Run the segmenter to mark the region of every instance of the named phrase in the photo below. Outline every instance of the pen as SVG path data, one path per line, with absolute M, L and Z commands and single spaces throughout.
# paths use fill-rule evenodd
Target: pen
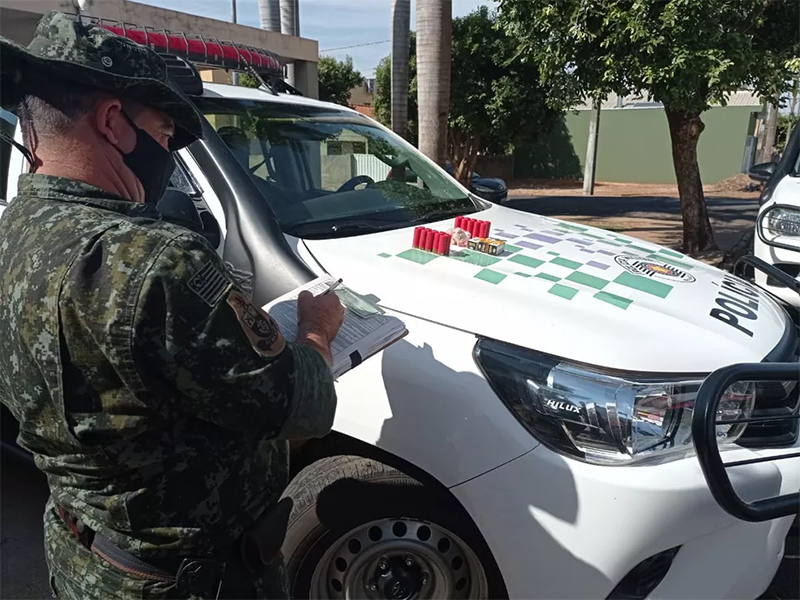
M 329 288 L 322 294 L 324 295 L 329 293 L 334 290 L 341 284 L 343 280 L 340 278 L 329 286 Z

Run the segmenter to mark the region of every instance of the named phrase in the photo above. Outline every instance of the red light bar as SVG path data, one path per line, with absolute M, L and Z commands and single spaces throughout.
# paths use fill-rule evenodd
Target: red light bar
M 81 16 L 80 18 L 96 24 L 112 32 L 157 51 L 178 56 L 193 63 L 242 71 L 247 71 L 247 64 L 260 73 L 265 73 L 271 76 L 278 75 L 282 77 L 283 73 L 281 62 L 277 55 L 266 50 L 228 41 L 222 41 L 212 38 L 205 38 L 199 34 L 189 34 L 134 25 L 92 17 Z

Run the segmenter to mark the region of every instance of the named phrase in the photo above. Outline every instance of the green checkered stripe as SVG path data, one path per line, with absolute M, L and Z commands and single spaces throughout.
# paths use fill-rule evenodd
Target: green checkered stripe
M 604 268 L 611 268 L 612 257 L 606 265 L 598 263 L 597 255 L 585 262 L 569 259 L 552 250 L 541 251 L 534 256 L 522 253 L 523 248 L 507 243 L 503 255 L 498 257 L 463 249 L 459 254 L 445 257 L 417 249 L 409 249 L 394 255 L 383 253 L 378 255 L 384 258 L 399 258 L 424 266 L 435 260 L 454 260 L 467 263 L 479 268 L 473 277 L 489 284 L 498 285 L 514 277 L 526 278 L 548 287 L 548 293 L 568 301 L 580 296 L 589 296 L 593 299 L 626 311 L 635 301 L 630 297 L 632 291 L 641 292 L 660 299 L 667 298 L 674 287 L 670 284 L 624 271 L 613 277 L 604 277 Z M 650 248 L 636 247 L 641 251 L 649 253 L 641 258 L 665 262 L 690 271 L 694 267 L 679 260 L 683 255 L 663 248 L 653 253 Z M 501 262 L 507 263 L 502 271 L 497 268 Z M 616 242 L 623 246 L 632 247 L 622 242 Z
M 687 265 L 672 261 L 685 258 L 684 254 L 656 246 L 644 245 L 649 243 L 620 235 L 611 231 L 597 230 L 590 231 L 589 227 L 560 222 L 548 217 L 538 216 L 539 219 L 552 225 L 552 229 L 546 230 L 542 233 L 549 237 L 568 239 L 580 245 L 582 250 L 590 253 L 608 251 L 618 252 L 633 250 L 641 252 L 657 254 L 659 259 L 684 268 L 692 268 Z M 498 229 L 502 239 L 509 240 L 513 244 L 515 240 L 523 240 L 536 232 L 530 228 L 523 225 L 517 225 L 514 232 Z

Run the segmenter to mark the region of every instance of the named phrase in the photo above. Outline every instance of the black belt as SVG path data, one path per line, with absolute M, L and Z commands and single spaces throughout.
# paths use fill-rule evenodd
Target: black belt
M 171 559 L 156 559 L 157 566 L 141 559 L 120 548 L 103 535 L 88 528 L 83 522 L 62 505 L 58 505 L 57 513 L 76 539 L 91 551 L 122 572 L 139 579 L 171 583 L 175 583 L 179 592 L 210 599 L 218 599 L 222 585 L 226 562 L 209 558 L 179 557 Z

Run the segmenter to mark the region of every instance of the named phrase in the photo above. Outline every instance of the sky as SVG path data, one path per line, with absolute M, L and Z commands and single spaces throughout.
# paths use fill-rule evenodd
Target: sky
M 391 39 L 391 0 L 299 0 L 300 24 L 300 33 L 302 37 L 318 40 L 321 53 L 343 59 L 348 55 L 353 58 L 354 66 L 366 77 L 372 77 L 379 60 L 390 53 L 391 44 L 386 41 Z M 136 0 L 143 3 L 206 17 L 229 21 L 232 13 L 230 0 Z M 237 21 L 241 24 L 260 27 L 257 0 L 237 0 Z M 464 16 L 480 5 L 494 5 L 493 0 L 452 0 L 454 17 Z M 416 1 L 412 0 L 411 30 L 415 29 L 415 9 Z M 361 47 L 335 50 L 340 47 L 374 43 L 385 42 Z

